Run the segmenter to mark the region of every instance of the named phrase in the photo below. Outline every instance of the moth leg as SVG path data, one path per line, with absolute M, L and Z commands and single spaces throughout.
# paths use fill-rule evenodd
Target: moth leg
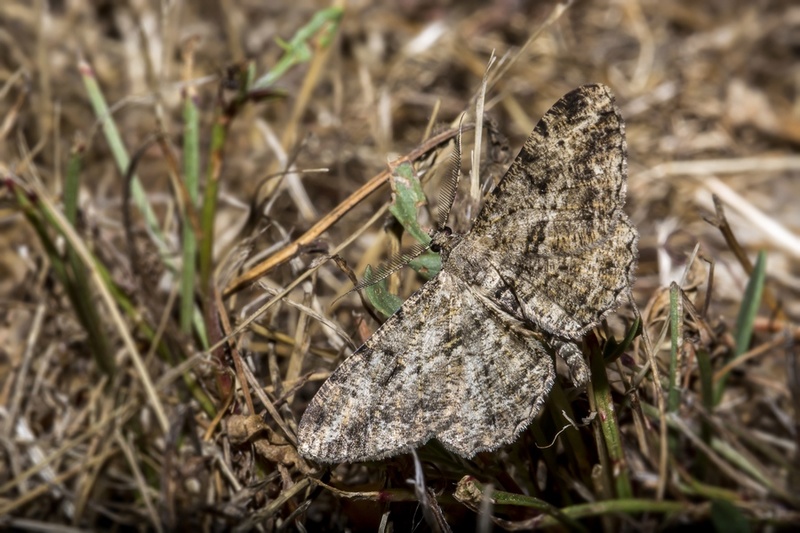
M 557 356 L 563 359 L 566 363 L 569 369 L 573 384 L 578 388 L 584 387 L 589 381 L 591 377 L 591 372 L 585 361 L 582 353 L 578 346 L 573 342 L 558 340 L 553 340 L 551 345 L 555 348 Z

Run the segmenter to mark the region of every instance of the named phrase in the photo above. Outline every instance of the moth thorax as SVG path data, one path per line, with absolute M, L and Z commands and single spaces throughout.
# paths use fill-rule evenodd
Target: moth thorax
M 452 232 L 451 228 L 446 226 L 441 229 L 434 229 L 430 231 L 431 241 L 430 249 L 435 252 L 441 254 L 443 263 L 447 260 L 452 249 L 460 240 L 462 236 Z

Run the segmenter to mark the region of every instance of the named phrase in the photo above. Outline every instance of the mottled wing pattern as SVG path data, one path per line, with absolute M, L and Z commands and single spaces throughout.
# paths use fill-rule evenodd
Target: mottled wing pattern
M 629 292 L 636 265 L 636 244 L 639 236 L 627 219 L 621 219 L 601 244 L 568 256 L 544 256 L 531 260 L 529 268 L 535 268 L 537 277 L 514 277 L 513 290 L 523 302 L 522 314 L 536 325 L 552 334 L 562 338 L 579 339 L 589 330 L 597 325 L 604 316 L 616 308 L 621 297 Z M 513 270 L 509 269 L 505 273 L 510 277 Z
M 321 462 L 372 460 L 404 452 L 436 437 L 449 449 L 465 457 L 511 442 L 535 417 L 554 383 L 553 363 L 534 332 L 542 329 L 549 343 L 567 362 L 577 383 L 585 382 L 589 374 L 578 348 L 569 339 L 577 339 L 617 305 L 621 295 L 629 290 L 636 262 L 637 233 L 622 210 L 626 191 L 626 150 L 624 125 L 608 88 L 590 84 L 565 95 L 541 120 L 502 180 L 487 199 L 470 233 L 460 238 L 441 231 L 432 237 L 443 253 L 442 271 L 409 299 L 375 334 L 334 372 L 309 405 L 299 426 L 299 453 Z
M 299 427 L 299 451 L 305 457 L 323 462 L 374 460 L 408 451 L 435 437 L 452 451 L 464 457 L 511 442 L 533 419 L 540 410 L 554 380 L 553 361 L 538 341 L 509 316 L 497 313 L 493 305 L 456 277 L 443 271 L 407 300 L 398 312 L 379 328 L 323 385 L 306 410 Z
M 504 177 L 488 197 L 472 228 L 453 253 L 469 250 L 470 255 L 482 255 L 487 261 L 485 268 L 496 271 L 513 293 L 498 300 L 508 312 L 560 337 L 579 338 L 617 305 L 620 295 L 629 289 L 635 268 L 637 233 L 622 210 L 626 193 L 627 171 L 624 123 L 608 89 L 601 85 L 585 85 L 567 94 L 550 109 L 537 125 Z

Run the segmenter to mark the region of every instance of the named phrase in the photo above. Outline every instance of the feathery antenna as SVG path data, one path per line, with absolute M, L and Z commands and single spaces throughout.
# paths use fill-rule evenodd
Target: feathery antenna
M 430 243 L 426 244 L 417 243 L 405 252 L 394 256 L 386 263 L 382 264 L 356 284 L 350 292 L 357 291 L 380 282 L 405 266 L 410 262 L 418 257 L 423 253 L 430 248 Z
M 449 179 L 443 183 L 440 191 L 439 198 L 437 224 L 437 230 L 442 230 L 446 226 L 449 215 L 454 202 L 457 191 L 461 173 L 462 133 L 462 127 L 464 115 L 462 114 L 459 124 L 459 132 L 454 143 L 454 149 L 451 155 L 450 160 L 451 167 Z

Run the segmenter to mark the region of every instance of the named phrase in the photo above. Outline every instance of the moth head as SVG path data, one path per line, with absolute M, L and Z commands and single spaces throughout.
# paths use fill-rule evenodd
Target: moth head
M 442 255 L 442 260 L 445 261 L 449 255 L 450 251 L 457 243 L 461 236 L 453 233 L 450 227 L 446 226 L 439 230 L 431 230 L 430 234 L 431 238 L 430 249 L 434 252 Z

